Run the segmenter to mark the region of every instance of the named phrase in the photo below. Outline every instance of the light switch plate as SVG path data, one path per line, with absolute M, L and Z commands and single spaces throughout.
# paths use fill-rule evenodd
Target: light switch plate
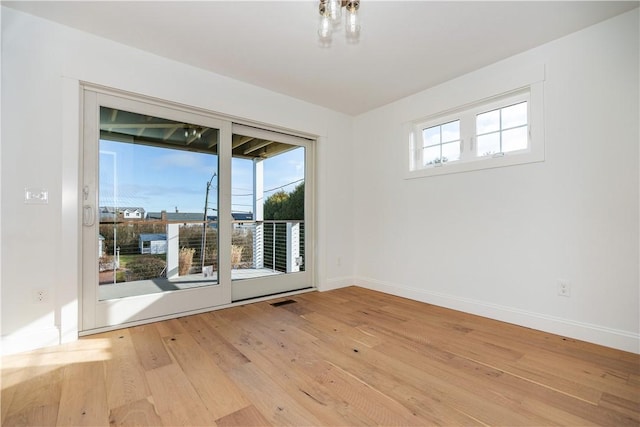
M 43 188 L 25 188 L 24 199 L 24 204 L 48 204 L 48 190 Z

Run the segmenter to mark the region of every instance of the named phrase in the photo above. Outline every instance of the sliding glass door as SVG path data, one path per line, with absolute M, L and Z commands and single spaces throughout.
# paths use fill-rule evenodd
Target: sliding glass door
M 219 212 L 225 212 L 220 186 L 226 176 L 220 171 L 220 158 L 230 145 L 231 125 L 227 122 L 192 112 L 85 89 L 84 96 L 83 188 L 83 296 L 82 327 L 84 331 L 149 320 L 229 303 L 231 299 L 229 281 L 220 267 L 229 261 L 230 255 L 218 249 L 230 238 L 228 225 L 219 226 Z
M 232 140 L 232 273 L 232 293 L 234 301 L 312 287 L 312 271 L 308 256 L 311 252 L 307 230 L 312 230 L 311 200 L 312 152 L 311 140 L 242 125 L 234 124 Z
M 187 109 L 86 88 L 84 94 L 82 187 L 83 247 L 82 330 L 86 333 L 120 325 L 138 323 L 214 307 L 245 299 L 312 287 L 312 260 L 310 247 L 312 147 L 309 140 L 245 126 Z

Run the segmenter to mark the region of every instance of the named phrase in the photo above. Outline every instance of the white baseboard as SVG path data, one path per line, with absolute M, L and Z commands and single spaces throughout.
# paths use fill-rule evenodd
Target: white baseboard
M 354 285 L 355 281 L 354 277 L 350 276 L 346 276 L 344 277 L 340 277 L 326 280 L 322 284 L 318 286 L 318 290 L 322 292 L 323 291 L 327 291 L 346 287 Z
M 59 329 L 55 327 L 31 331 L 24 331 L 2 336 L 1 338 L 0 350 L 0 354 L 4 356 L 28 351 L 50 346 L 60 344 L 60 333 Z
M 393 284 L 367 278 L 349 276 L 326 280 L 317 290 L 325 291 L 347 287 L 353 285 L 460 311 L 572 338 L 626 351 L 640 354 L 640 334 L 557 317 L 470 299 Z M 58 328 L 52 327 L 46 329 L 34 331 L 27 331 L 1 336 L 0 341 L 0 355 L 9 355 L 58 344 L 60 343 L 60 332 Z
M 634 353 L 640 354 L 640 334 L 552 316 L 466 298 L 388 283 L 368 278 L 356 277 L 352 282 L 357 286 L 419 301 L 468 313 L 538 330 Z

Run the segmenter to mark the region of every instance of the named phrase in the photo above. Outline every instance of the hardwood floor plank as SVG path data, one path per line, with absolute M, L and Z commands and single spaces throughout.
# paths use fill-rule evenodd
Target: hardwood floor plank
M 24 385 L 28 380 L 27 369 L 14 366 L 15 356 L 8 356 L 2 359 L 4 364 L 1 371 L 0 384 L 1 388 L 0 395 L 0 425 L 4 425 L 4 422 L 12 403 L 15 394 L 17 390 L 23 389 Z
M 305 356 L 310 353 L 339 366 L 378 390 L 383 390 L 388 395 L 422 417 L 428 425 L 468 425 L 483 424 L 469 415 L 459 411 L 447 401 L 445 393 L 431 394 L 437 391 L 436 386 L 427 394 L 406 380 L 416 381 L 420 384 L 429 384 L 429 380 L 425 378 L 420 370 L 412 367 L 400 360 L 392 360 L 372 349 L 359 346 L 357 341 L 348 342 L 343 339 L 335 338 L 334 334 L 326 334 L 317 345 L 305 348 Z
M 215 419 L 228 415 L 250 405 L 250 401 L 246 398 L 237 386 L 229 379 L 225 373 L 188 333 L 171 335 L 165 338 L 166 346 L 172 354 L 201 400 Z
M 344 299 L 340 299 L 340 303 L 334 303 L 329 299 L 322 299 L 314 298 L 308 294 L 296 296 L 297 303 L 304 305 L 305 309 L 310 312 L 331 313 L 331 317 L 340 321 L 350 326 L 357 326 L 363 324 L 363 319 L 355 314 L 353 310 L 346 304 Z
M 278 386 L 272 382 L 270 376 L 260 369 L 255 366 L 253 362 L 241 366 L 229 372 L 229 374 L 238 384 L 242 384 L 244 393 L 249 397 L 253 404 L 260 412 L 272 425 L 283 426 L 319 426 L 324 425 L 321 420 L 316 417 L 297 402 Z
M 374 389 L 379 392 L 383 390 L 387 397 L 392 396 L 399 402 L 409 401 L 407 395 L 397 395 L 394 389 L 397 385 L 397 379 L 388 374 L 388 364 L 382 371 L 374 364 L 365 364 L 358 358 L 354 357 L 360 354 L 355 351 L 363 344 L 359 338 L 352 338 L 353 333 L 342 334 L 342 330 L 357 329 L 344 325 L 334 324 L 335 328 L 324 328 L 324 332 L 317 332 L 315 336 L 322 341 L 314 340 L 301 341 L 296 338 L 300 335 L 292 325 L 302 328 L 309 324 L 309 318 L 314 316 L 300 316 L 304 322 L 290 320 L 288 329 L 276 331 L 272 328 L 263 330 L 267 335 L 282 334 L 289 334 L 287 338 L 274 338 L 275 342 L 287 344 L 280 347 L 289 351 L 286 357 L 279 357 L 273 354 L 270 360 L 289 360 L 290 356 L 293 363 L 281 367 L 285 372 L 289 372 L 297 365 L 305 367 L 307 372 L 312 373 L 321 372 L 335 368 L 336 364 L 347 365 L 345 359 L 352 361 L 357 361 L 356 365 L 349 365 L 354 369 L 348 372 L 358 372 L 359 376 L 354 378 L 361 384 L 373 385 Z M 421 412 L 420 424 L 452 424 L 451 420 L 456 419 L 459 424 L 471 425 L 475 423 L 471 418 L 458 412 L 448 417 L 447 422 L 438 422 L 439 419 L 427 415 L 438 411 L 428 410 L 422 405 L 409 404 L 402 407 L 393 403 L 393 408 L 405 415 L 414 412 Z M 366 408 L 354 406 L 352 400 L 339 399 L 348 403 L 352 406 L 351 415 L 358 413 L 371 417 L 371 411 Z M 331 393 L 326 390 L 313 397 L 326 403 Z M 380 424 L 381 420 L 373 420 L 367 421 L 360 416 L 358 420 L 370 424 Z M 261 329 L 261 325 L 257 323 L 251 329 L 252 333 Z M 316 324 L 312 330 L 319 331 L 323 328 Z M 335 411 L 340 412 L 340 406 L 333 403 Z M 355 425 L 355 420 L 351 419 L 345 425 Z M 324 323 L 325 317 L 318 317 L 317 321 Z M 300 376 L 296 376 L 296 383 L 300 382 Z M 323 388 L 316 384 L 315 389 Z M 265 339 L 264 335 L 260 335 L 260 339 Z M 337 423 L 328 423 L 332 425 Z
M 640 405 L 635 401 L 628 400 L 612 394 L 608 393 L 603 393 L 602 398 L 600 401 L 599 405 L 605 408 L 611 409 L 617 412 L 620 412 L 625 414 L 629 417 L 634 420 L 640 425 Z
M 385 354 L 394 354 L 391 360 L 377 363 L 394 364 L 396 359 L 414 364 L 413 360 L 421 360 L 426 357 L 430 364 L 426 365 L 415 364 L 415 366 L 435 366 L 432 371 L 433 377 L 425 381 L 435 382 L 440 378 L 447 378 L 449 383 L 456 384 L 458 389 L 464 390 L 483 389 L 478 387 L 475 376 L 487 376 L 491 378 L 498 377 L 502 372 L 483 365 L 478 365 L 472 361 L 465 363 L 469 366 L 463 367 L 465 359 L 457 358 L 454 354 L 432 347 L 423 340 L 416 340 L 404 337 L 404 329 L 402 334 L 394 334 L 392 330 L 383 331 L 378 326 L 378 332 L 388 335 L 386 339 L 387 350 L 382 346 L 374 348 Z M 533 419 L 540 418 L 540 422 L 544 421 L 544 413 L 532 414 L 526 410 L 522 410 L 526 419 Z M 494 396 L 495 404 L 500 405 L 507 403 L 497 399 L 500 395 Z M 471 395 L 466 395 L 467 405 L 475 398 Z M 478 419 L 484 419 L 477 414 L 469 413 L 468 415 Z M 424 372 L 415 372 L 413 377 L 419 378 Z M 488 413 L 496 414 L 501 411 L 494 408 Z M 501 420 L 499 418 L 487 422 L 493 424 Z M 400 354 L 396 352 L 401 348 L 405 348 L 404 353 Z M 448 364 L 453 364 L 455 369 L 448 369 Z M 403 382 L 411 381 L 411 378 L 402 378 Z M 359 369 L 355 365 L 348 370 Z M 465 393 L 459 393 L 463 398 Z M 403 368 L 393 370 L 397 372 Z M 489 406 L 489 401 L 484 404 Z M 456 393 L 453 389 L 450 393 Z
M 393 397 L 423 420 L 425 425 L 454 426 L 486 426 L 486 424 L 468 414 L 445 402 L 435 393 L 427 395 L 422 391 L 410 385 L 404 384 L 395 387 L 389 392 L 389 396 Z
M 582 360 L 590 360 L 600 366 L 632 373 L 640 373 L 640 363 L 638 363 L 636 354 L 617 350 L 535 330 L 486 318 L 431 305 L 428 310 L 432 313 L 443 318 L 447 318 L 457 321 L 461 326 L 471 328 L 475 333 L 479 332 L 491 336 L 490 340 L 505 340 L 513 345 L 522 345 L 530 349 L 542 350 L 562 354 Z
M 2 425 L 225 425 L 336 425 L 557 425 L 640 426 L 640 355 L 620 351 L 361 288 L 351 287 L 321 293 L 313 292 L 275 300 L 293 299 L 295 303 L 275 307 L 266 301 L 95 335 L 67 344 L 2 358 Z
M 108 332 L 101 335 L 111 341 L 111 357 L 104 362 L 105 366 L 105 379 L 107 394 L 108 407 L 112 410 L 127 404 L 145 399 L 151 394 L 147 384 L 144 372 L 144 368 L 140 362 L 135 349 L 129 329 Z
M 487 387 L 504 373 L 502 371 L 464 359 L 436 347 L 406 338 L 401 334 L 394 334 L 389 330 L 371 329 L 387 335 L 386 345 L 373 348 L 379 352 L 371 363 L 392 366 L 397 363 L 408 364 L 418 370 L 412 371 L 406 367 L 393 369 L 399 377 L 397 381 L 410 384 L 419 389 L 425 384 L 430 384 L 441 390 L 450 390 L 442 399 L 447 404 L 463 412 L 463 407 L 476 408 L 465 412 L 470 417 L 491 424 L 499 423 L 506 415 L 503 406 L 512 403 L 504 397 L 510 390 L 500 393 L 500 389 L 493 393 L 487 393 Z M 514 413 L 510 416 L 515 420 L 520 416 L 520 423 L 527 423 L 537 419 L 539 424 L 549 423 L 543 413 L 533 413 L 518 405 L 508 410 Z M 362 348 L 360 354 L 367 355 L 372 352 Z M 349 371 L 357 370 L 359 366 L 350 366 Z M 450 399 L 449 395 L 457 397 L 459 401 Z M 413 372 L 405 377 L 404 372 Z M 493 380 L 487 383 L 487 379 Z
M 109 356 L 108 343 L 99 338 L 93 338 L 57 346 L 43 348 L 31 352 L 9 356 L 2 358 L 2 410 L 3 416 L 2 425 L 56 425 L 61 404 L 65 367 L 77 363 L 84 363 L 103 360 Z
M 306 348 L 310 343 L 303 334 L 298 334 L 295 328 L 289 327 L 285 329 L 264 328 L 262 323 L 258 319 L 251 321 L 246 319 L 242 322 L 237 321 L 225 328 L 224 332 L 230 341 L 240 348 L 252 361 L 253 366 L 268 375 L 271 381 L 279 387 L 298 404 L 302 406 L 325 425 L 346 425 L 353 426 L 374 424 L 373 420 L 363 413 L 352 408 L 347 402 L 332 395 L 312 378 L 313 364 L 320 361 L 316 359 L 310 360 L 306 351 L 299 348 Z M 282 338 L 285 334 L 289 338 Z
M 417 418 L 416 415 L 396 401 L 372 387 L 360 379 L 336 365 L 329 365 L 326 369 L 316 373 L 315 377 L 319 383 L 323 385 L 338 396 L 348 402 L 352 406 L 372 418 L 377 425 L 400 425 L 404 426 L 421 425 L 425 422 Z
M 207 408 L 181 368 L 176 364 L 168 364 L 161 367 L 146 371 L 146 375 L 152 395 L 156 413 L 161 417 L 164 426 L 181 425 L 215 425 L 215 419 Z
M 55 426 L 58 410 L 58 406 L 46 405 L 41 406 L 35 406 L 27 408 L 21 412 L 9 415 L 2 424 L 4 426 Z
M 139 400 L 127 403 L 119 407 L 110 410 L 109 423 L 110 426 L 160 426 L 163 424 L 162 420 L 156 412 L 153 404 L 151 402 L 149 398 Z
M 372 347 L 381 344 L 382 340 L 378 337 L 357 326 L 355 327 L 349 326 L 336 319 L 329 317 L 319 313 L 312 312 L 303 315 L 302 318 L 309 322 L 300 328 L 312 334 L 317 334 L 321 332 L 331 334 L 337 337 L 341 337 L 345 340 L 347 340 L 355 345 L 363 345 L 368 347 Z
M 104 373 L 104 367 L 102 361 L 93 361 L 95 362 L 75 363 L 65 366 L 62 386 L 60 403 L 56 425 L 61 426 L 92 426 L 107 425 L 109 411 L 107 401 Z
M 546 384 L 552 383 L 562 391 L 584 399 L 592 403 L 597 404 L 601 397 L 603 389 L 607 389 L 611 394 L 640 403 L 640 397 L 636 390 L 627 384 L 626 378 L 622 379 L 616 375 L 611 375 L 590 363 L 582 363 L 574 358 L 534 357 L 527 355 L 514 367 L 517 372 L 526 372 L 533 378 Z M 564 367 L 558 370 L 557 366 Z
M 155 325 L 159 336 L 162 338 L 176 334 L 180 334 L 185 332 L 184 326 L 182 322 L 182 318 L 177 318 L 155 323 Z
M 3 390 L 1 402 L 4 416 L 1 425 L 6 426 L 31 425 L 52 426 L 56 424 L 61 395 L 63 368 L 59 367 L 52 369 L 48 367 L 36 366 L 27 371 L 21 373 L 21 382 L 10 385 L 3 383 Z M 5 386 L 10 387 L 11 395 L 5 391 Z M 14 372 L 15 376 L 19 372 Z
M 145 370 L 150 370 L 171 364 L 172 360 L 166 350 L 155 323 L 146 325 L 138 326 L 129 329 L 136 352 L 141 363 Z
M 311 343 L 316 341 L 317 337 L 312 333 L 309 333 L 296 326 L 302 323 L 306 323 L 301 317 L 279 307 L 273 307 L 269 304 L 265 303 L 253 304 L 247 307 L 247 320 L 255 325 L 259 326 L 264 330 L 270 332 L 281 332 L 273 336 L 282 337 L 282 340 L 291 339 L 298 343 Z
M 236 348 L 227 341 L 221 334 L 216 331 L 216 327 L 209 321 L 210 317 L 205 314 L 191 316 L 179 319 L 184 325 L 184 330 L 188 331 L 202 349 L 210 355 L 218 366 L 224 371 L 230 370 L 249 362 L 251 361 Z
M 457 336 L 455 332 L 433 328 L 426 324 L 418 325 L 413 321 L 406 323 L 399 333 L 386 327 L 378 327 L 378 330 L 387 333 L 390 338 L 394 335 L 404 337 L 406 343 L 413 345 L 422 345 L 425 352 L 430 352 L 432 356 L 444 361 L 452 355 L 473 361 L 528 380 L 534 383 L 544 384 L 560 391 L 596 404 L 600 399 L 600 391 L 584 380 L 588 377 L 584 372 L 579 376 L 582 382 L 578 382 L 576 379 L 556 370 L 556 366 L 566 366 L 570 369 L 572 363 L 569 359 L 560 363 L 556 360 L 555 364 L 544 365 L 544 360 L 556 356 L 552 353 L 544 352 L 543 357 L 537 356 L 533 365 L 524 355 L 523 351 L 509 349 L 506 342 L 500 345 L 491 342 L 475 339 L 472 332 L 457 332 L 464 335 L 464 339 L 451 340 L 451 336 Z
M 344 367 L 347 366 L 347 371 L 351 373 L 358 373 L 359 377 L 369 384 L 374 384 L 379 389 L 383 389 L 388 390 L 392 388 L 391 384 L 401 382 L 398 377 L 388 379 L 389 383 L 385 384 L 383 380 L 384 374 L 376 372 L 376 366 L 385 366 L 385 370 L 395 372 L 397 375 L 400 371 L 406 375 L 402 378 L 405 382 L 410 379 L 421 378 L 423 383 L 429 383 L 430 379 L 426 378 L 417 370 L 412 372 L 412 368 L 404 364 L 398 360 L 392 360 L 379 353 L 362 347 L 358 347 L 356 341 L 346 348 L 340 342 L 336 342 L 334 338 L 329 338 L 323 342 L 329 344 L 338 345 L 338 348 L 326 346 L 317 346 L 321 351 L 325 351 L 327 357 L 336 360 L 336 354 L 343 353 L 345 355 L 357 355 L 358 360 L 348 357 L 341 358 L 339 364 Z M 463 411 L 456 409 L 454 402 L 449 402 L 446 411 L 454 415 L 448 419 L 441 424 L 450 424 L 455 421 L 450 418 L 457 417 L 457 424 L 469 424 L 478 422 L 472 415 Z M 434 399 L 442 410 L 444 399 Z M 367 355 L 376 354 L 367 364 L 363 362 L 367 359 Z M 411 401 L 409 397 L 394 395 L 399 399 Z M 468 401 L 477 400 L 475 395 L 469 395 Z M 431 413 L 438 413 L 431 408 L 428 408 Z M 425 407 L 413 409 L 424 411 Z
M 254 427 L 271 426 L 268 420 L 252 405 L 237 411 L 215 421 L 219 427 L 232 427 L 239 426 Z
M 510 418 L 514 424 L 532 424 L 532 420 L 538 418 L 538 424 L 544 424 L 545 420 L 527 413 L 523 414 L 511 407 L 505 407 L 505 400 L 498 395 L 487 395 L 486 390 L 478 386 L 466 372 L 451 372 L 443 369 L 446 365 L 424 360 L 421 353 L 409 348 L 403 347 L 401 343 L 387 342 L 387 345 L 376 348 L 358 348 L 358 353 L 348 349 L 334 349 L 317 346 L 318 351 L 328 352 L 327 356 L 336 361 L 336 354 L 343 353 L 344 357 L 339 360 L 341 367 L 379 389 L 388 390 L 394 383 L 407 385 L 419 391 L 424 395 L 435 396 L 435 401 L 462 414 L 467 418 L 491 425 L 499 424 Z M 376 372 L 376 366 L 385 366 L 385 372 L 393 372 L 391 377 Z M 353 357 L 345 357 L 352 352 Z

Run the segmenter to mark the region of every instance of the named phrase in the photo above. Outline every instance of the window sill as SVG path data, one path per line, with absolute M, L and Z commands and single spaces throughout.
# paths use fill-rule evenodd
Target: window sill
M 513 154 L 511 155 L 507 154 L 499 157 L 485 158 L 463 162 L 453 162 L 440 166 L 431 167 L 409 171 L 405 174 L 405 179 L 412 179 L 459 173 L 517 165 L 530 163 L 543 162 L 545 159 L 543 148 L 538 150 L 525 153 Z

